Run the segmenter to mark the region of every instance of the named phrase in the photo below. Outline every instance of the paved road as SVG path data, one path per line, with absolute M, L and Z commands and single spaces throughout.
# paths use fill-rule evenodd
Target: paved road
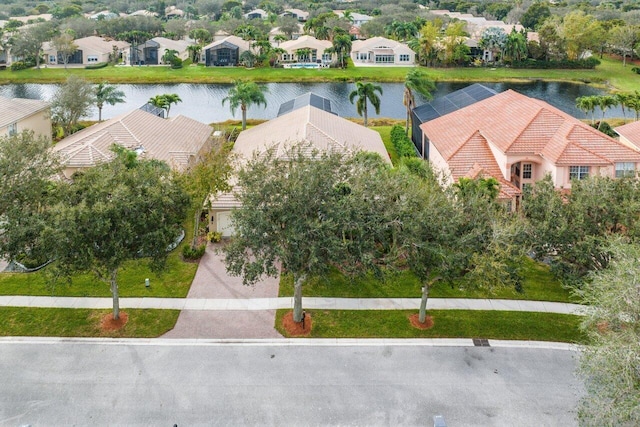
M 159 426 L 230 425 L 299 425 L 427 426 L 435 413 L 444 415 L 449 426 L 575 426 L 573 409 L 581 389 L 573 375 L 576 352 L 566 350 L 480 347 L 436 347 L 414 343 L 410 345 L 317 345 L 304 340 L 309 345 L 264 343 L 242 344 L 221 344 L 175 340 L 139 341 L 108 341 L 36 340 L 32 342 L 0 340 L 0 425 L 155 425 Z

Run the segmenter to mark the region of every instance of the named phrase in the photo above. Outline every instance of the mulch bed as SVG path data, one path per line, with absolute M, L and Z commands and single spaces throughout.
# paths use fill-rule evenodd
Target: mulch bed
M 100 322 L 100 327 L 101 331 L 107 332 L 112 331 L 116 331 L 122 329 L 126 324 L 128 320 L 128 313 L 120 311 L 119 315 L 119 319 L 115 320 L 113 318 L 113 313 L 108 313 L 107 315 L 103 316 Z
M 412 326 L 418 329 L 424 330 L 432 328 L 434 324 L 434 319 L 430 316 L 426 316 L 424 324 L 419 321 L 419 314 L 417 313 L 409 316 L 409 320 Z
M 309 336 L 311 332 L 312 326 L 312 321 L 310 313 L 306 313 L 305 318 L 304 325 L 304 329 L 302 322 L 298 323 L 293 321 L 293 313 L 292 311 L 285 314 L 283 318 L 282 323 L 284 329 L 289 336 L 294 337 Z

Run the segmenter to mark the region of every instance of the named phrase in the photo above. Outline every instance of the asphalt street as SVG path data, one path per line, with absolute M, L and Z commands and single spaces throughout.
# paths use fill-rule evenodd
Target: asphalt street
M 575 426 L 574 410 L 582 389 L 574 375 L 577 353 L 569 350 L 480 347 L 438 347 L 418 345 L 280 345 L 276 343 L 224 344 L 175 340 L 127 341 L 83 341 L 79 340 L 17 341 L 0 341 L 0 426 L 102 425 L 142 425 L 165 426 L 224 425 L 312 426 L 316 425 L 357 426 L 432 426 L 433 415 L 443 415 L 448 426 Z

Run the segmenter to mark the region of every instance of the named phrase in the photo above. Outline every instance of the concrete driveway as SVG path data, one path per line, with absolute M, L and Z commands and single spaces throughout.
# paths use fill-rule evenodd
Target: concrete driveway
M 273 328 L 275 320 L 275 310 L 260 311 L 182 311 L 174 328 L 162 337 L 166 338 L 279 338 L 283 337 Z M 266 278 L 252 286 L 243 286 L 241 278 L 228 275 L 223 260 L 223 255 L 219 253 L 220 245 L 208 245 L 206 252 L 200 262 L 187 298 L 199 299 L 206 298 L 237 298 L 241 299 L 250 298 L 264 298 L 277 297 L 279 278 Z

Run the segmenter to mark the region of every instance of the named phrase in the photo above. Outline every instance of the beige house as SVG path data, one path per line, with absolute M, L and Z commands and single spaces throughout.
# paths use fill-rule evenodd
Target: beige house
M 352 43 L 351 56 L 355 66 L 415 66 L 415 52 L 405 44 L 382 37 L 374 37 L 366 40 L 358 40 Z
M 619 136 L 619 140 L 626 145 L 636 150 L 640 150 L 640 121 L 635 121 L 630 123 L 614 128 L 614 130 Z
M 42 136 L 50 140 L 52 131 L 50 113 L 50 106 L 48 102 L 38 100 L 15 98 L 12 99 L 0 96 L 0 136 L 9 136 L 26 130 L 33 131 L 36 136 Z
M 513 202 L 516 207 L 523 190 L 549 173 L 557 189 L 570 189 L 572 180 L 595 176 L 617 177 L 635 175 L 640 163 L 640 153 L 543 101 L 508 90 L 422 124 L 423 140 L 423 153 L 428 153 L 429 162 L 448 176 L 449 182 L 454 182 L 463 177 L 492 176 L 500 182 L 500 198 Z
M 114 158 L 110 148 L 115 144 L 137 152 L 140 156 L 165 162 L 177 171 L 184 171 L 209 149 L 209 143 L 212 130 L 210 126 L 180 115 L 169 119 L 164 119 L 142 110 L 134 110 L 117 117 L 91 126 L 64 139 L 54 146 L 53 150 L 60 155 L 64 166 L 64 177 L 69 178 L 77 172 Z
M 281 157 L 285 155 L 287 150 L 297 143 L 307 143 L 312 147 L 321 151 L 367 151 L 379 154 L 387 163 L 392 164 L 379 133 L 310 105 L 297 107 L 291 111 L 267 122 L 241 132 L 234 146 L 233 151 L 240 166 L 254 155 L 259 155 L 269 150 L 275 150 L 277 156 Z M 210 223 L 209 228 L 222 233 L 226 238 L 234 232 L 231 222 L 231 211 L 240 206 L 233 193 L 225 193 L 211 196 L 209 213 Z
M 280 61 L 285 63 L 290 62 L 307 62 L 327 64 L 331 63 L 335 55 L 327 51 L 333 47 L 331 42 L 327 40 L 319 40 L 312 36 L 304 35 L 296 39 L 283 42 L 278 46 L 287 52 L 280 55 Z
M 123 41 L 111 40 L 107 40 L 97 36 L 91 36 L 74 40 L 74 43 L 77 47 L 77 51 L 68 59 L 67 64 L 88 65 L 109 62 L 110 57 L 115 50 L 119 56 L 130 47 L 129 43 Z M 52 65 L 63 64 L 63 60 L 55 48 L 52 43 L 46 43 L 43 47 L 46 63 Z

